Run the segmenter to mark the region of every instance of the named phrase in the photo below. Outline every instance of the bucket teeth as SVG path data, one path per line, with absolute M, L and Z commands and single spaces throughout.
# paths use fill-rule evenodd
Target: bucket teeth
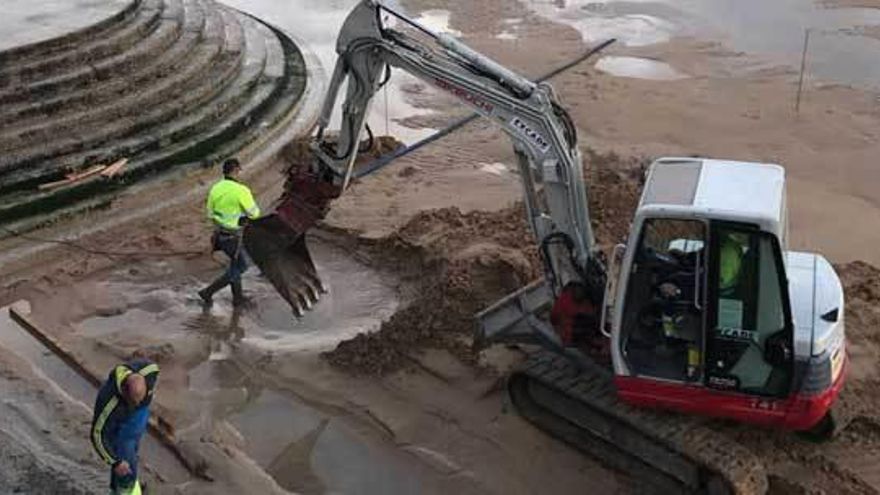
M 300 317 L 304 316 L 305 312 L 305 311 L 299 302 L 300 301 L 296 301 L 292 303 L 292 305 L 293 311 L 296 316 Z
M 317 303 L 322 293 L 326 293 L 326 290 L 323 290 L 323 284 L 315 277 L 311 280 L 304 280 L 304 288 L 306 293 L 305 298 L 313 303 Z
M 248 254 L 281 296 L 289 303 L 295 315 L 301 317 L 318 303 L 321 293 L 328 292 L 320 279 L 305 242 L 305 236 L 294 231 L 274 214 L 252 222 L 246 229 L 244 236 L 245 247 Z

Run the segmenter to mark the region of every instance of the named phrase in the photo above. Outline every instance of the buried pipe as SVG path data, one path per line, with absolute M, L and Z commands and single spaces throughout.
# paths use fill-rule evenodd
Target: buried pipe
M 65 349 L 61 343 L 53 337 L 40 329 L 38 325 L 12 305 L 8 309 L 10 318 L 48 349 L 84 379 L 98 389 L 104 383 L 101 378 L 90 371 L 81 363 L 74 358 L 72 353 Z M 194 462 L 181 451 L 174 437 L 173 426 L 158 413 L 153 412 L 150 417 L 149 424 L 149 431 L 184 467 L 193 476 L 208 481 L 214 481 L 206 472 L 206 467 L 203 462 Z
M 456 121 L 431 135 L 409 146 L 404 147 L 369 163 L 354 173 L 354 178 L 359 179 L 383 168 L 393 161 L 421 148 L 446 136 L 481 117 L 477 112 Z M 535 82 L 543 82 L 559 74 L 568 70 L 593 56 L 612 44 L 616 42 L 616 38 L 610 38 L 570 61 L 540 76 Z

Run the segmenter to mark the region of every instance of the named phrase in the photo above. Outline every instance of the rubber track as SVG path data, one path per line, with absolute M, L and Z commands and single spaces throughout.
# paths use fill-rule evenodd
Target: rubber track
M 703 418 L 633 408 L 618 400 L 610 371 L 590 361 L 576 364 L 571 358 L 547 351 L 540 351 L 531 355 L 525 365 L 512 374 L 508 382 L 508 390 L 513 403 L 524 417 L 564 441 L 640 481 L 640 490 L 655 493 L 713 493 L 760 494 L 768 491 L 768 479 L 762 463 L 747 449 L 726 436 L 708 428 Z

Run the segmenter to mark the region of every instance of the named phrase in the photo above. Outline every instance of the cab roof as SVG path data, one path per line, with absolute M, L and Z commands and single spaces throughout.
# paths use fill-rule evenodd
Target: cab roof
M 646 183 L 639 206 L 639 216 L 660 216 L 664 213 L 676 213 L 697 217 L 752 223 L 767 231 L 782 235 L 785 211 L 785 171 L 780 165 L 699 158 L 660 158 L 649 167 Z

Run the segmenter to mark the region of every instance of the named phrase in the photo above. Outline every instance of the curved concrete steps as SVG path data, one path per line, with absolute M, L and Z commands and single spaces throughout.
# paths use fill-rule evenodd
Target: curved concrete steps
M 189 53 L 195 46 L 204 25 L 203 11 L 197 0 L 187 0 L 188 8 L 185 26 L 175 22 L 163 23 L 146 38 L 129 50 L 101 61 L 97 64 L 88 66 L 86 71 L 68 72 L 63 74 L 66 80 L 62 82 L 57 77 L 43 80 L 28 88 L 44 88 L 9 93 L 21 99 L 17 101 L 5 100 L 4 112 L 0 116 L 0 125 L 14 124 L 25 127 L 41 119 L 46 119 L 71 108 L 85 108 L 90 105 L 96 105 L 111 98 L 118 98 L 144 87 L 154 79 L 177 69 L 183 64 Z M 55 90 L 67 85 L 67 90 L 56 96 L 48 89 L 47 80 L 57 81 Z M 93 83 L 80 86 L 73 81 L 78 75 Z M 36 99 L 33 94 L 41 94 Z
M 0 224 L 27 228 L 46 221 L 48 212 L 73 211 L 104 202 L 126 185 L 157 173 L 220 160 L 269 135 L 293 111 L 306 86 L 305 62 L 299 50 L 285 34 L 259 20 L 209 0 L 137 0 L 110 19 L 67 36 L 75 41 L 65 46 L 52 40 L 0 54 Z M 122 157 L 129 160 L 122 173 L 110 179 L 97 174 L 56 188 L 39 187 L 99 164 L 108 164 Z

